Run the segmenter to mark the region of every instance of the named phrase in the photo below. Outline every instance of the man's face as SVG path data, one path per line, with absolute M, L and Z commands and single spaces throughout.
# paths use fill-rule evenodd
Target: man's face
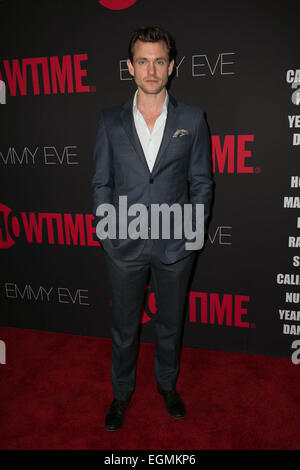
M 167 84 L 169 75 L 171 75 L 174 65 L 174 60 L 172 60 L 169 65 L 167 47 L 164 41 L 154 42 L 155 43 L 148 42 L 144 42 L 137 40 L 134 46 L 133 65 L 129 59 L 127 59 L 128 70 L 133 77 L 138 87 L 142 89 L 143 92 L 147 94 L 158 94 Z

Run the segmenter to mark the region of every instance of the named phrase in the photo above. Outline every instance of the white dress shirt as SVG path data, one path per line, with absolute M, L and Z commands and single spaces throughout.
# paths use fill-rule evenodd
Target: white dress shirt
M 133 107 L 133 114 L 135 125 L 145 156 L 150 172 L 152 171 L 157 155 L 162 139 L 166 121 L 167 117 L 167 109 L 169 97 L 168 98 L 168 93 L 166 90 L 166 95 L 161 114 L 156 120 L 151 133 L 143 116 L 136 106 L 136 100 L 138 92 L 137 89 L 134 96 Z

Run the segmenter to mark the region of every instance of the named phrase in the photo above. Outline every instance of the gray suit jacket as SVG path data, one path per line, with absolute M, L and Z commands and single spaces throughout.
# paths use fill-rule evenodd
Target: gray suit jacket
M 128 206 L 135 203 L 142 203 L 149 207 L 153 204 L 193 203 L 204 204 L 205 212 L 205 228 L 210 214 L 213 192 L 213 179 L 211 169 L 211 162 L 210 139 L 202 108 L 189 106 L 177 101 L 169 93 L 168 113 L 162 140 L 152 172 L 149 170 L 143 150 L 136 130 L 132 111 L 133 97 L 120 106 L 104 110 L 100 113 L 100 117 L 94 152 L 95 171 L 92 182 L 94 194 L 94 206 L 93 211 L 97 224 L 102 217 L 96 216 L 97 207 L 103 203 L 112 203 L 118 212 L 119 196 L 127 196 Z M 134 260 L 141 252 L 145 243 L 144 239 L 116 239 L 101 239 L 103 249 L 113 256 L 123 260 Z M 159 238 L 154 240 L 154 247 L 163 263 L 170 264 L 192 253 L 184 248 L 186 240 L 184 236 L 180 239 L 163 239 L 160 234 Z M 176 138 L 172 136 L 179 129 L 186 129 L 189 133 Z M 134 217 L 128 215 L 128 225 Z

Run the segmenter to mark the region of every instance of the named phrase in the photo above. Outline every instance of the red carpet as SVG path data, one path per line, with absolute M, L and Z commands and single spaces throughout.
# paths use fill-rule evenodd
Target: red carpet
M 300 366 L 295 365 L 288 359 L 264 357 L 186 348 L 182 350 L 181 370 L 177 388 L 186 402 L 187 414 L 183 420 L 175 420 L 166 413 L 162 397 L 157 394 L 154 373 L 154 345 L 141 343 L 137 374 L 137 386 L 122 429 L 116 432 L 107 432 L 104 427 L 104 417 L 112 398 L 110 374 L 111 340 L 0 327 L 0 337 L 6 344 L 6 364 L 0 366 L 0 401 L 1 405 L 0 426 L 0 446 L 2 450 L 57 450 L 132 449 L 239 450 L 283 450 L 300 449 Z

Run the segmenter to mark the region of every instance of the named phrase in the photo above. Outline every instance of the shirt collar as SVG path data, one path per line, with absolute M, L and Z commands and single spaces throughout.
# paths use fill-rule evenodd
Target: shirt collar
M 137 89 L 134 95 L 133 106 L 133 112 L 134 116 L 139 116 L 140 113 L 137 107 L 136 102 L 137 99 L 138 89 Z M 163 114 L 167 115 L 167 111 L 169 99 L 169 96 L 167 90 L 166 91 L 166 96 L 163 105 L 162 110 L 162 114 Z

